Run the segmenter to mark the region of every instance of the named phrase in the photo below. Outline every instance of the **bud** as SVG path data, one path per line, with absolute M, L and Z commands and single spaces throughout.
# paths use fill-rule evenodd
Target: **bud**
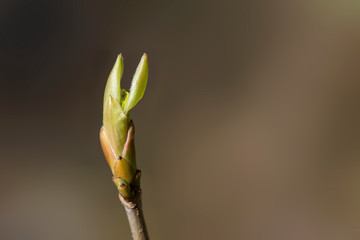
M 116 184 L 118 187 L 119 192 L 123 198 L 128 199 L 132 198 L 134 196 L 134 192 L 132 190 L 131 192 L 131 187 L 128 182 L 121 178 L 119 178 L 116 180 Z
M 136 163 L 135 146 L 134 140 L 135 128 L 129 112 L 143 96 L 146 88 L 148 76 L 148 62 L 147 55 L 144 54 L 136 70 L 131 86 L 130 93 L 125 90 L 120 88 L 120 83 L 123 71 L 123 59 L 120 53 L 117 58 L 113 68 L 109 76 L 105 89 L 103 111 L 103 126 L 100 131 L 100 141 L 104 154 L 113 174 L 113 181 L 117 187 L 121 195 L 126 199 L 131 198 L 134 194 L 134 189 L 140 186 L 141 171 L 137 169 Z

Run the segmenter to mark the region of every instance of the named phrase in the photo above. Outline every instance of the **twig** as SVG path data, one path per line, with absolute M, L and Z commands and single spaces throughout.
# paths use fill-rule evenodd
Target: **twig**
M 138 190 L 135 197 L 133 201 L 126 201 L 119 193 L 119 198 L 123 205 L 125 209 L 128 219 L 133 239 L 136 240 L 149 240 L 149 236 L 146 227 L 143 213 L 142 209 L 141 194 L 141 190 Z

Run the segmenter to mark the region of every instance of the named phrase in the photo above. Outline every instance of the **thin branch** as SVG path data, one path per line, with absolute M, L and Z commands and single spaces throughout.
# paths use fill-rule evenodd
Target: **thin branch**
M 136 191 L 136 197 L 131 201 L 126 201 L 119 193 L 119 198 L 123 205 L 125 209 L 128 219 L 133 239 L 136 240 L 149 240 L 149 236 L 146 227 L 143 213 L 142 209 L 141 194 L 141 190 Z

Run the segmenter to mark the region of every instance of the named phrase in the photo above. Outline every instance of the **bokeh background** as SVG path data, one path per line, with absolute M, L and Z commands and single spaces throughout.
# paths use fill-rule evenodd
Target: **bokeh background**
M 128 88 L 133 74 L 143 52 L 148 53 L 150 68 L 148 87 L 144 97 L 131 114 L 137 129 L 136 138 L 138 165 L 142 170 L 143 205 L 151 239 L 240 239 L 247 240 L 270 239 L 343 240 L 360 238 L 360 16 L 360 2 L 348 0 L 323 1 L 285 0 L 264 1 L 235 0 L 215 1 L 195 0 L 173 1 L 106 0 L 102 1 L 2 0 L 0 4 L 0 187 L 0 240 L 62 239 L 131 239 L 125 213 L 118 199 L 108 166 L 101 151 L 98 134 L 102 121 L 102 104 L 105 82 L 118 53 L 124 53 L 125 70 L 121 85 Z

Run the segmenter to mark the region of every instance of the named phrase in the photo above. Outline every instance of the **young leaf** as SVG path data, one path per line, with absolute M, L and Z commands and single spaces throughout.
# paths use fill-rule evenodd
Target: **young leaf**
M 129 98 L 126 105 L 125 106 L 124 110 L 125 114 L 127 114 L 129 110 L 133 108 L 142 97 L 143 97 L 147 83 L 148 77 L 148 59 L 146 54 L 145 53 L 142 57 L 140 62 L 137 68 L 134 76 L 132 82 L 129 95 Z
M 119 101 L 120 101 L 121 97 L 121 92 L 120 83 L 123 72 L 123 59 L 121 54 L 119 54 L 108 78 L 105 89 L 103 106 L 104 112 L 103 119 L 105 115 L 105 105 L 110 95 L 112 96 Z

